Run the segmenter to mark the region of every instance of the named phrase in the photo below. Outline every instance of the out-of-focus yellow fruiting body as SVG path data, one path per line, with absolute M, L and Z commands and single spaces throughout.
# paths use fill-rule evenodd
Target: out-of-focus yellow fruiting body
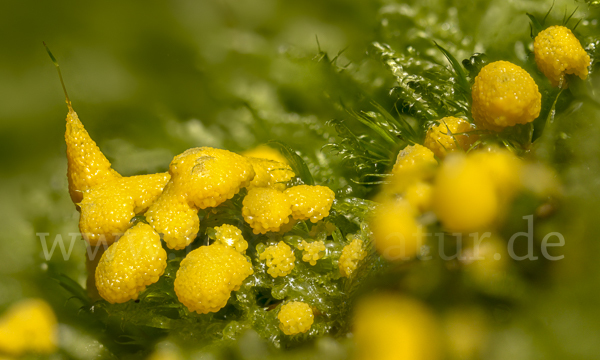
M 406 260 L 417 255 L 422 246 L 424 241 L 421 227 L 415 218 L 415 211 L 406 201 L 388 201 L 378 208 L 370 222 L 373 233 L 374 243 L 376 250 L 386 259 L 391 261 L 402 260 Z
M 123 177 L 98 185 L 86 191 L 80 204 L 81 212 L 79 223 L 79 227 L 83 237 L 92 247 L 101 244 L 111 244 L 129 228 L 131 219 L 138 213 L 143 213 L 160 195 L 170 176 L 167 172 L 158 174 Z
M 214 207 L 231 198 L 243 187 L 248 186 L 255 174 L 252 166 L 248 160 L 242 156 L 225 150 L 203 147 L 190 149 L 175 157 L 168 168 L 171 178 L 160 197 L 152 204 L 146 213 L 146 219 L 157 232 L 162 234 L 167 246 L 172 249 L 181 249 L 190 244 L 195 238 L 199 229 L 198 210 L 210 207 Z
M 522 160 L 508 150 L 504 150 L 497 148 L 492 148 L 486 150 L 471 152 L 468 157 L 469 161 L 473 162 L 488 172 L 491 180 L 495 185 L 503 199 L 508 200 L 518 189 L 522 187 L 521 178 L 521 174 L 523 166 Z
M 26 353 L 47 354 L 53 353 L 57 347 L 57 322 L 56 317 L 51 307 L 44 301 L 40 299 L 25 299 L 13 305 L 4 313 L 0 319 L 0 354 L 5 354 L 11 356 L 20 356 Z
M 317 260 L 321 259 L 325 254 L 326 247 L 323 241 L 314 241 L 309 243 L 304 240 L 302 240 L 301 244 L 297 247 L 301 250 L 303 250 L 302 259 L 305 262 L 309 262 L 312 266 L 316 265 Z
M 472 232 L 489 229 L 495 222 L 499 214 L 499 205 L 500 201 L 496 186 L 487 169 L 481 166 L 478 162 L 469 160 L 465 154 L 451 154 L 445 161 L 438 172 L 433 193 L 433 203 L 435 213 L 447 230 L 458 232 Z
M 343 277 L 350 277 L 357 267 L 359 262 L 365 258 L 367 254 L 366 250 L 363 247 L 363 241 L 355 237 L 351 242 L 342 249 L 342 253 L 339 259 L 338 265 L 340 272 Z
M 432 200 L 433 186 L 429 183 L 421 181 L 417 181 L 406 189 L 404 196 L 405 199 L 412 207 L 420 212 L 425 212 L 430 210 L 432 205 Z
M 476 128 L 467 121 L 456 117 L 443 117 L 439 122 L 428 129 L 424 142 L 424 146 L 431 150 L 438 158 L 444 158 L 448 152 L 455 151 L 459 149 L 466 151 L 477 141 L 478 137 L 474 134 L 467 134 Z
M 293 335 L 307 332 L 311 327 L 314 321 L 314 317 L 312 309 L 309 305 L 303 302 L 296 301 L 292 301 L 281 306 L 278 314 L 278 318 L 280 322 L 279 327 L 285 335 Z
M 242 213 L 245 220 L 252 228 L 255 234 L 264 234 L 267 232 L 276 232 L 280 231 L 281 226 L 289 222 L 289 217 L 292 213 L 290 203 L 287 196 L 281 191 L 271 188 L 254 188 L 249 191 L 243 201 Z
M 392 176 L 391 181 L 382 188 L 384 195 L 388 195 L 401 194 L 411 185 L 418 181 L 426 180 L 432 177 L 437 164 L 434 154 L 431 150 L 424 146 L 417 144 L 407 146 L 399 152 L 395 163 L 391 172 Z
M 534 48 L 535 60 L 538 67 L 550 81 L 554 87 L 559 87 L 566 88 L 567 86 L 565 79 L 565 74 L 573 74 L 585 80 L 587 77 L 591 59 L 571 30 L 563 26 L 551 26 L 538 33 L 534 41 Z
M 247 188 L 250 189 L 257 187 L 272 187 L 281 191 L 285 190 L 287 182 L 291 180 L 295 175 L 290 166 L 284 163 L 266 159 L 256 158 L 248 158 L 248 159 L 252 165 L 256 175 Z
M 447 347 L 447 351 L 451 359 L 479 359 L 481 351 L 487 347 L 489 336 L 489 320 L 483 311 L 472 307 L 467 308 L 461 308 L 452 310 L 444 316 L 444 331 Z
M 130 229 L 116 242 L 111 245 L 102 256 L 96 270 L 96 286 L 101 297 L 111 303 L 121 303 L 138 298 L 138 294 L 151 284 L 155 283 L 164 272 L 167 264 L 167 255 L 161 244 L 160 237 L 150 226 L 144 223 L 138 223 Z
M 205 314 L 211 312 L 216 312 L 226 305 L 232 291 L 238 290 L 245 279 L 253 273 L 252 266 L 245 256 L 230 247 L 216 243 L 209 246 L 202 246 L 189 253 L 181 262 L 174 284 L 174 288 L 178 298 L 190 311 Z
M 273 245 L 268 247 L 260 254 L 259 259 L 261 260 L 265 260 L 268 268 L 267 271 L 273 278 L 286 276 L 291 273 L 295 266 L 295 257 L 291 247 L 282 241 L 280 241 L 277 245 Z
M 389 294 L 380 294 L 361 300 L 355 309 L 353 334 L 356 347 L 356 358 L 360 360 L 393 360 L 397 359 L 416 360 L 436 360 L 442 358 L 440 348 L 441 338 L 437 321 L 435 317 L 428 308 L 415 300 Z
M 121 177 L 116 171 L 112 169 L 111 164 L 91 138 L 76 114 L 69 103 L 69 111 L 66 120 L 66 126 L 65 139 L 67 147 L 67 172 L 69 192 L 72 200 L 75 204 L 81 202 L 84 192 L 96 186 Z
M 242 152 L 242 155 L 248 157 L 266 159 L 275 161 L 284 164 L 288 164 L 287 159 L 277 150 L 270 147 L 266 145 L 260 145 L 256 147 Z
M 476 77 L 472 89 L 472 116 L 478 128 L 499 131 L 509 126 L 529 123 L 538 117 L 541 109 L 541 95 L 535 82 L 525 70 L 518 66 L 506 61 L 498 61 L 489 64 L 482 68 L 480 72 Z
M 214 228 L 216 237 L 215 243 L 218 243 L 232 248 L 242 254 L 246 254 L 245 253 L 248 247 L 248 243 L 244 238 L 240 229 L 235 226 L 225 224 L 221 226 Z
M 335 193 L 327 187 L 323 186 L 298 185 L 287 189 L 284 193 L 288 198 L 291 205 L 292 215 L 295 220 L 310 220 L 313 224 L 328 216 L 335 197 Z

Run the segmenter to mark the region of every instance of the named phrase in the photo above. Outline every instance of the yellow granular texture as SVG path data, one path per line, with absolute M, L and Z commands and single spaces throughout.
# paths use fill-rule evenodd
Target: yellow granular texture
M 266 159 L 275 161 L 284 164 L 288 164 L 287 159 L 277 150 L 266 145 L 260 145 L 256 147 L 242 152 L 242 155 L 248 157 Z
M 467 121 L 456 117 L 445 117 L 428 129 L 424 142 L 424 146 L 428 148 L 439 158 L 444 158 L 448 152 L 455 151 L 459 149 L 466 151 L 477 141 L 478 137 L 474 134 L 464 134 L 472 131 L 476 128 Z
M 518 66 L 506 61 L 497 61 L 484 66 L 475 79 L 472 89 L 472 116 L 478 128 L 499 131 L 506 127 L 518 124 L 525 124 L 532 121 L 538 117 L 541 109 L 541 95 L 535 82 L 527 72 Z
M 374 245 L 379 254 L 386 259 L 390 261 L 406 260 L 417 255 L 423 244 L 423 232 L 419 224 L 415 218 L 415 211 L 407 202 L 401 201 L 389 201 L 379 207 L 370 221 L 371 228 L 373 232 Z
M 293 251 L 291 247 L 282 241 L 275 245 L 269 246 L 260 254 L 259 259 L 261 260 L 265 260 L 268 267 L 267 273 L 271 275 L 273 278 L 286 276 L 286 275 L 290 274 L 295 266 L 295 259 Z
M 235 226 L 226 224 L 219 227 L 214 228 L 216 235 L 216 243 L 231 247 L 232 248 L 242 254 L 246 254 L 245 253 L 248 247 L 248 243 L 244 238 L 240 229 Z
M 169 171 L 171 178 L 160 197 L 152 204 L 146 213 L 146 219 L 158 233 L 162 235 L 168 247 L 172 249 L 181 249 L 190 244 L 195 238 L 199 229 L 198 210 L 210 207 L 214 207 L 231 198 L 243 187 L 248 186 L 255 174 L 252 166 L 248 160 L 242 156 L 225 150 L 204 147 L 190 149 L 175 157 L 170 165 Z
M 131 219 L 137 214 L 142 213 L 159 197 L 170 177 L 169 173 L 158 173 L 160 174 L 144 175 L 119 178 L 96 186 L 85 192 L 83 200 L 80 204 L 81 212 L 79 223 L 79 228 L 84 238 L 90 245 L 95 246 L 99 244 L 111 244 L 129 228 Z
M 73 202 L 77 204 L 83 199 L 83 192 L 97 185 L 119 178 L 120 176 L 116 171 L 112 169 L 111 164 L 88 134 L 78 117 L 77 113 L 70 107 L 66 120 L 66 127 L 65 138 L 67 150 L 67 172 L 69 193 Z
M 423 360 L 437 360 L 443 358 L 440 345 L 443 341 L 436 317 L 425 305 L 415 300 L 391 294 L 377 294 L 361 300 L 355 308 L 353 322 L 354 343 L 356 348 L 356 360 L 394 360 L 398 359 Z
M 452 154 L 445 161 L 438 172 L 434 187 L 433 196 L 434 211 L 441 222 L 447 230 L 464 233 L 487 230 L 495 223 L 498 217 L 500 200 L 498 194 L 496 185 L 489 171 L 478 161 L 473 161 L 463 154 Z
M 272 187 L 281 191 L 285 190 L 287 182 L 295 176 L 295 175 L 290 166 L 284 163 L 266 159 L 248 157 L 248 159 L 252 165 L 256 175 L 247 188 L 250 189 L 257 187 Z
M 291 207 L 287 196 L 282 192 L 272 188 L 254 188 L 249 191 L 243 201 L 242 213 L 245 220 L 253 229 L 254 234 L 264 234 L 271 231 L 276 232 L 280 231 L 281 226 L 289 222 L 289 217 L 292 213 Z
M 209 246 L 202 246 L 189 253 L 181 262 L 174 284 L 174 288 L 178 298 L 190 311 L 205 314 L 211 312 L 216 312 L 226 305 L 232 291 L 238 290 L 245 279 L 253 273 L 251 263 L 241 254 L 230 247 L 215 243 Z
M 335 197 L 335 193 L 327 187 L 323 186 L 299 185 L 285 190 L 284 193 L 288 198 L 291 205 L 292 215 L 295 220 L 310 220 L 313 224 L 328 216 Z
M 301 244 L 297 247 L 301 250 L 303 250 L 302 259 L 305 262 L 309 262 L 312 266 L 316 265 L 317 260 L 321 259 L 325 254 L 326 247 L 323 241 L 314 241 L 309 243 L 304 240 L 302 240 Z
M 571 30 L 563 26 L 551 26 L 539 33 L 534 40 L 534 48 L 535 60 L 538 67 L 550 81 L 553 86 L 566 88 L 565 74 L 574 74 L 582 79 L 586 79 L 588 74 L 588 66 L 590 66 L 591 59 Z
M 354 238 L 351 243 L 347 245 L 342 249 L 342 253 L 339 259 L 338 265 L 340 272 L 343 277 L 350 277 L 354 271 L 357 267 L 359 262 L 365 258 L 367 253 L 363 248 L 363 241 L 359 239 Z
M 166 252 L 162 247 L 160 237 L 148 224 L 138 223 L 130 229 L 116 242 L 112 244 L 102 256 L 96 270 L 96 286 L 101 297 L 111 303 L 120 303 L 137 299 L 139 292 L 143 291 L 147 286 L 157 282 L 167 266 L 167 257 Z
M 4 313 L 0 319 L 0 353 L 17 357 L 27 353 L 46 354 L 50 354 L 56 351 L 57 347 L 57 321 L 54 313 L 51 307 L 44 301 L 40 299 L 24 299 L 13 305 Z
M 293 335 L 307 332 L 311 327 L 314 321 L 314 317 L 312 309 L 309 305 L 303 302 L 293 301 L 282 305 L 277 316 L 280 322 L 279 327 L 285 335 Z

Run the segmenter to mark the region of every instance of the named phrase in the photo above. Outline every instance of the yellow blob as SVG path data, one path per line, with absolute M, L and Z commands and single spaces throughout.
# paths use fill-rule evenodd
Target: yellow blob
M 138 294 L 151 284 L 155 283 L 163 273 L 167 264 L 167 257 L 166 252 L 162 247 L 159 235 L 148 224 L 138 223 L 130 229 L 116 242 L 110 246 L 102 256 L 96 270 L 96 286 L 101 297 L 111 303 L 121 303 L 138 298 Z
M 189 253 L 181 262 L 174 284 L 174 288 L 178 298 L 190 311 L 205 314 L 211 312 L 216 312 L 226 305 L 232 291 L 238 290 L 245 279 L 253 273 L 252 265 L 244 256 L 230 247 L 219 244 L 213 244 L 209 246 L 202 246 Z
M 535 60 L 538 67 L 550 81 L 554 87 L 559 87 L 566 88 L 565 74 L 573 74 L 585 80 L 588 74 L 588 66 L 590 66 L 591 59 L 571 30 L 563 26 L 551 26 L 537 34 L 534 43 L 534 48 Z
M 356 269 L 358 265 L 358 263 L 366 257 L 367 253 L 363 248 L 363 241 L 357 238 L 354 238 L 351 243 L 347 245 L 342 249 L 342 253 L 339 259 L 338 265 L 341 275 L 349 278 Z
M 302 240 L 301 244 L 297 247 L 301 250 L 303 250 L 302 260 L 305 262 L 309 262 L 312 266 L 316 265 L 317 260 L 321 259 L 325 254 L 326 247 L 323 241 L 314 241 L 309 243 L 304 240 Z
M 538 117 L 541 109 L 541 95 L 535 82 L 527 72 L 518 66 L 506 61 L 497 61 L 484 66 L 475 79 L 472 89 L 472 116 L 478 128 L 499 131 L 506 127 L 518 124 L 525 124 L 532 121 Z
M 272 188 L 254 188 L 249 191 L 243 201 L 242 213 L 245 220 L 253 229 L 254 234 L 264 234 L 271 231 L 276 232 L 280 231 L 281 226 L 289 222 L 289 217 L 292 213 L 288 197 L 282 192 Z
M 119 178 L 96 186 L 85 192 L 83 200 L 80 204 L 81 212 L 79 223 L 79 227 L 83 237 L 92 247 L 101 244 L 111 244 L 129 228 L 131 219 L 137 214 L 142 213 L 159 197 L 170 177 L 168 173 L 145 175 Z
M 295 266 L 295 257 L 291 247 L 282 241 L 280 241 L 277 245 L 273 245 L 268 247 L 260 254 L 259 259 L 261 260 L 265 260 L 268 267 L 267 273 L 271 275 L 273 278 L 286 276 L 291 273 Z
M 488 230 L 495 222 L 499 214 L 499 200 L 496 187 L 490 173 L 477 162 L 468 160 L 464 154 L 454 154 L 447 158 L 438 172 L 433 193 L 434 211 L 446 229 L 457 232 L 473 232 L 481 230 Z
M 69 192 L 73 203 L 77 204 L 82 200 L 84 192 L 96 186 L 121 177 L 116 171 L 112 169 L 111 164 L 91 138 L 79 119 L 77 114 L 71 107 L 69 102 L 69 111 L 66 120 L 66 127 L 65 138 L 67 149 L 67 172 Z
M 241 254 L 245 254 L 248 247 L 248 243 L 244 238 L 240 229 L 235 226 L 226 224 L 219 227 L 214 227 L 216 238 L 215 242 L 232 248 Z
M 353 330 L 357 359 L 380 360 L 434 360 L 442 358 L 440 348 L 441 339 L 436 318 L 427 307 L 413 299 L 384 294 L 372 296 L 359 302 L 355 310 Z
M 260 145 L 256 147 L 242 152 L 242 155 L 248 157 L 265 159 L 274 161 L 285 164 L 288 164 L 287 159 L 277 150 L 270 147 L 266 145 Z
M 422 181 L 418 181 L 410 186 L 406 189 L 404 196 L 405 199 L 412 207 L 420 212 L 425 212 L 430 210 L 432 205 L 432 198 L 433 188 L 431 184 Z
M 464 134 L 472 131 L 476 128 L 467 121 L 456 117 L 444 117 L 436 124 L 430 127 L 426 134 L 424 142 L 424 146 L 428 148 L 439 158 L 444 158 L 448 152 L 455 151 L 459 149 L 466 151 L 477 141 L 478 137 L 474 134 Z
M 26 353 L 49 354 L 55 352 L 57 347 L 57 321 L 54 313 L 51 307 L 44 301 L 40 299 L 24 299 L 13 305 L 4 313 L 0 319 L 0 352 L 12 356 L 19 356 Z
M 415 218 L 415 211 L 410 205 L 402 201 L 389 201 L 379 207 L 371 220 L 371 228 L 373 232 L 374 244 L 377 251 L 381 255 L 386 259 L 391 261 L 406 260 L 417 255 L 422 246 L 424 241 L 422 228 Z
M 307 332 L 311 327 L 314 321 L 313 311 L 309 305 L 303 302 L 293 301 L 282 305 L 278 314 L 278 318 L 280 322 L 279 327 L 285 335 L 293 335 Z
M 321 186 L 300 185 L 287 189 L 284 193 L 288 198 L 291 205 L 292 215 L 295 220 L 310 220 L 313 224 L 328 216 L 336 194 L 327 187 Z
M 266 159 L 248 157 L 248 160 L 252 165 L 256 175 L 247 188 L 250 189 L 257 187 L 271 187 L 281 191 L 285 190 L 287 182 L 291 180 L 295 175 L 290 166 L 284 163 Z
M 492 182 L 494 183 L 500 193 L 502 199 L 509 200 L 516 191 L 522 187 L 521 176 L 523 165 L 522 161 L 515 155 L 509 151 L 496 148 L 491 148 L 484 151 L 476 151 L 469 154 L 469 160 L 488 172 Z
M 437 163 L 435 159 L 434 154 L 430 149 L 418 144 L 407 146 L 399 152 L 394 166 L 391 172 L 393 176 L 390 182 L 382 187 L 383 197 L 390 195 L 394 195 L 403 193 L 411 185 L 417 181 L 426 180 L 433 176 Z

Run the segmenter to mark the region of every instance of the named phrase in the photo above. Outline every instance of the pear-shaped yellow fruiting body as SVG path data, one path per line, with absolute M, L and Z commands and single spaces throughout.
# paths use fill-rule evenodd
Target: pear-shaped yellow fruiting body
M 249 190 L 243 201 L 242 213 L 245 220 L 252 228 L 255 234 L 264 234 L 267 232 L 280 232 L 281 226 L 289 222 L 289 217 L 292 213 L 291 207 L 287 196 L 281 191 L 271 188 L 254 188 Z
M 50 305 L 40 299 L 25 299 L 13 305 L 4 313 L 0 319 L 0 354 L 4 354 L 12 356 L 20 356 L 26 353 L 47 354 L 53 353 L 57 347 L 57 342 L 58 329 L 56 317 Z
M 244 255 L 248 247 L 248 243 L 244 238 L 240 229 L 232 225 L 225 224 L 214 228 L 215 232 L 216 239 L 215 243 L 218 243 L 232 248 Z
M 288 198 L 291 205 L 292 215 L 295 220 L 310 220 L 313 224 L 328 216 L 335 197 L 335 193 L 327 187 L 323 186 L 300 185 L 289 188 L 283 192 Z
M 363 241 L 357 238 L 353 238 L 350 244 L 346 245 L 342 250 L 342 253 L 339 259 L 338 265 L 340 272 L 343 277 L 350 277 L 355 270 L 358 266 L 358 263 L 366 257 L 367 253 L 363 246 Z
M 460 149 L 466 151 L 477 141 L 478 137 L 474 134 L 467 134 L 476 128 L 466 120 L 454 117 L 444 117 L 428 129 L 424 142 L 424 146 L 428 148 L 439 158 L 444 158 L 448 152 L 455 151 Z
M 297 301 L 293 301 L 282 305 L 277 316 L 280 323 L 279 328 L 287 335 L 293 335 L 307 332 L 311 327 L 314 321 L 314 315 L 311 307 L 306 303 Z

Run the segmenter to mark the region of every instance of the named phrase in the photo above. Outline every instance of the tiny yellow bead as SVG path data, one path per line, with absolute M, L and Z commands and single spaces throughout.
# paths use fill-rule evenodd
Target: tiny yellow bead
M 307 332 L 311 327 L 314 321 L 313 311 L 309 305 L 303 302 L 293 301 L 282 305 L 278 314 L 278 318 L 280 322 L 279 327 L 285 335 L 293 335 Z
M 254 188 L 249 191 L 243 201 L 242 213 L 245 220 L 252 228 L 255 234 L 264 234 L 267 232 L 276 232 L 280 231 L 281 226 L 289 222 L 289 217 L 292 213 L 291 207 L 288 199 L 283 192 L 277 190 L 272 188 Z
M 45 354 L 50 354 L 56 351 L 58 340 L 58 330 L 56 317 L 51 307 L 44 301 L 40 299 L 25 299 L 13 305 L 4 313 L 0 319 L 0 353 L 18 357 L 26 353 Z
M 260 254 L 259 259 L 261 260 L 265 260 L 268 268 L 267 273 L 271 275 L 273 278 L 286 276 L 291 273 L 295 266 L 295 257 L 291 247 L 282 241 L 275 245 L 269 246 Z
M 448 152 L 455 151 L 459 149 L 466 151 L 477 141 L 478 137 L 474 134 L 464 134 L 472 131 L 476 128 L 467 121 L 456 117 L 444 117 L 428 129 L 424 142 L 424 146 L 428 148 L 439 158 L 444 158 Z
M 287 189 L 284 193 L 288 198 L 291 205 L 292 215 L 295 220 L 310 220 L 313 224 L 328 216 L 335 197 L 335 193 L 327 187 L 321 186 L 300 185 Z
M 302 260 L 305 262 L 309 262 L 312 266 L 316 265 L 317 261 L 322 258 L 325 254 L 326 247 L 323 241 L 314 241 L 309 243 L 304 240 L 302 240 L 301 244 L 297 247 L 301 250 L 303 250 Z
M 339 259 L 338 265 L 341 275 L 349 278 L 356 269 L 358 267 L 358 263 L 365 258 L 367 254 L 363 247 L 363 241 L 355 237 L 351 242 L 342 249 L 342 253 Z
M 218 243 L 232 248 L 242 254 L 246 254 L 245 253 L 248 247 L 248 243 L 244 238 L 240 229 L 235 226 L 225 224 L 221 226 L 214 228 L 216 234 L 216 239 L 215 243 Z

